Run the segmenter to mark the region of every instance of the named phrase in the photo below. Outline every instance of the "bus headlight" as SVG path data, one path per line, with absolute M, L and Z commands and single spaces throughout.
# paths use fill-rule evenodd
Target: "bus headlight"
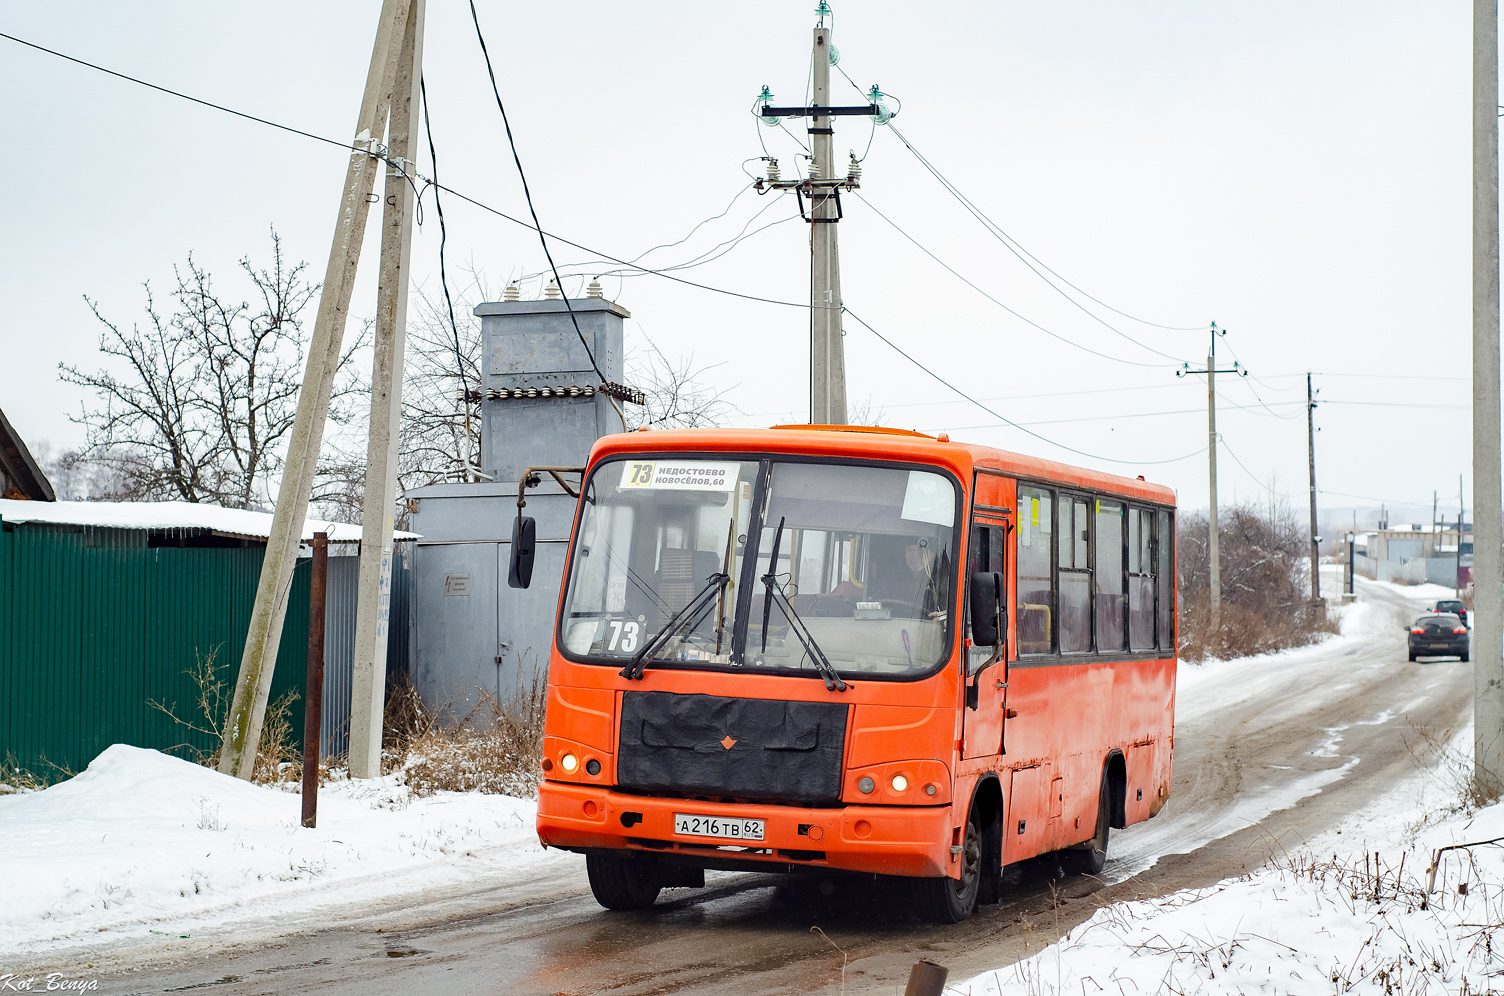
M 578 768 L 579 764 L 578 758 L 571 753 L 564 753 L 560 759 L 560 766 L 567 772 L 572 773 Z
M 891 780 L 891 786 L 893 791 L 901 793 L 908 787 L 908 782 L 905 776 L 901 774 L 895 774 Z

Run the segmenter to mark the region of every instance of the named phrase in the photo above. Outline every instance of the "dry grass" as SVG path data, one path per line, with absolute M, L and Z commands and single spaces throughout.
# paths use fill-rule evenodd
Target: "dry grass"
M 216 769 L 233 691 L 228 681 L 228 665 L 217 662 L 220 646 L 216 644 L 206 655 L 196 650 L 194 666 L 185 672 L 197 688 L 195 712 L 186 718 L 178 714 L 176 703 L 169 706 L 154 700 L 148 700 L 148 706 L 161 712 L 180 727 L 203 735 L 217 746 L 210 752 L 188 743 L 176 745 L 168 751 L 187 750 L 195 763 Z M 258 784 L 298 781 L 301 777 L 301 753 L 297 746 L 291 721 L 292 704 L 301 696 L 290 689 L 269 705 L 265 714 L 256 760 L 251 781 Z M 321 775 L 328 776 L 321 764 Z
M 1338 630 L 1335 622 L 1327 618 L 1323 604 L 1311 602 L 1307 534 L 1294 513 L 1286 506 L 1237 505 L 1219 516 L 1221 603 L 1221 629 L 1212 631 L 1209 598 L 1209 528 L 1205 515 L 1184 515 L 1179 525 L 1179 589 L 1182 602 L 1179 657 L 1194 662 L 1210 657 L 1222 659 L 1270 652 L 1306 645 Z
M 481 691 L 475 705 L 460 717 L 448 706 L 435 709 L 424 703 L 411 682 L 399 685 L 388 698 L 383 739 L 383 771 L 402 771 L 411 794 L 421 797 L 441 791 L 477 792 L 534 798 L 539 780 L 546 683 L 536 672 L 522 681 L 505 702 L 494 692 Z
M 1422 820 L 1411 831 L 1417 831 L 1427 824 L 1459 815 L 1469 815 L 1492 802 L 1504 797 L 1504 784 L 1495 779 L 1474 780 L 1473 756 L 1453 744 L 1455 730 L 1439 731 L 1412 722 L 1402 741 L 1418 767 L 1433 774 L 1443 793 L 1443 801 L 1427 810 Z
M 71 777 L 76 773 L 66 767 L 49 761 L 45 755 L 40 756 L 38 766 L 31 768 L 23 766 L 13 752 L 7 751 L 0 761 L 0 795 L 39 791 L 54 783 Z

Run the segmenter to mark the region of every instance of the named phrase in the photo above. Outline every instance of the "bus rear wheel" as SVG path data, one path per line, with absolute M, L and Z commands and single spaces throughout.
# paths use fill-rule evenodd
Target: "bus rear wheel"
M 927 920 L 939 923 L 959 923 L 969 918 L 977 906 L 983 864 L 982 855 L 982 837 L 974 805 L 967 822 L 960 858 L 960 879 L 942 878 L 914 879 L 916 905 L 921 916 Z
M 600 905 L 610 910 L 641 910 L 652 906 L 663 886 L 664 877 L 656 859 L 645 855 L 604 854 L 587 854 L 587 873 L 592 892 Z
M 1100 874 L 1105 866 L 1109 834 L 1110 788 L 1108 777 L 1104 771 L 1100 793 L 1095 837 L 1079 846 L 1060 852 L 1062 865 L 1067 872 L 1095 875 Z

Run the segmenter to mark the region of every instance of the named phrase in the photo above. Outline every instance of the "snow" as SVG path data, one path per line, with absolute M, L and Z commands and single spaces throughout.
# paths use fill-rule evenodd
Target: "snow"
M 1458 598 L 1456 588 L 1429 582 L 1415 585 L 1403 585 L 1385 581 L 1373 581 L 1363 578 L 1367 584 L 1381 588 L 1403 597 L 1429 603 L 1444 599 L 1451 600 Z
M 356 909 L 379 897 L 424 892 L 563 858 L 562 852 L 542 852 L 536 839 L 534 802 L 497 795 L 446 793 L 412 799 L 398 777 L 332 783 L 319 791 L 317 829 L 300 827 L 301 799 L 292 792 L 255 785 L 156 751 L 117 744 L 104 751 L 79 775 L 38 792 L 0 796 L 0 825 L 5 828 L 6 847 L 0 849 L 0 876 L 6 900 L 0 907 L 0 958 L 116 939 L 223 931 L 239 921 L 312 914 L 328 908 Z
M 1339 992 L 1365 994 L 1498 991 L 1504 959 L 1504 803 L 1470 813 L 1453 811 L 1458 801 L 1435 798 L 1457 788 L 1433 772 L 1419 770 L 1390 793 L 1294 853 L 1282 855 L 1255 872 L 1205 888 L 1105 906 L 1059 941 L 1026 959 L 948 986 L 949 996 L 1040 996 L 1053 993 L 1134 994 L 1161 992 L 1216 994 Z M 1471 746 L 1470 727 L 1453 739 L 1452 750 Z M 1437 871 L 1433 890 L 1428 872 L 1434 861 Z
M 265 539 L 270 536 L 273 514 L 181 501 L 148 502 L 40 501 L 0 499 L 0 520 L 9 523 L 45 523 L 133 529 L 172 530 L 206 529 L 217 534 Z M 304 522 L 302 540 L 311 541 L 315 532 L 328 532 L 331 542 L 353 542 L 362 539 L 362 526 L 309 519 Z M 394 540 L 418 539 L 418 534 L 396 530 Z

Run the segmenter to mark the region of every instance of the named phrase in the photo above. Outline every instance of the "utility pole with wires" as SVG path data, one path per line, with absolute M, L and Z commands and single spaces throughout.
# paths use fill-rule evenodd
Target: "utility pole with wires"
M 766 125 L 777 126 L 784 117 L 811 119 L 807 130 L 811 140 L 808 178 L 800 180 L 782 180 L 776 159 L 767 157 L 768 175 L 753 184 L 756 190 L 794 190 L 804 219 L 810 224 L 811 275 L 810 280 L 810 422 L 814 424 L 846 424 L 847 412 L 841 294 L 836 226 L 842 216 L 840 191 L 859 189 L 861 168 L 853 152 L 843 177 L 834 162 L 832 117 L 837 116 L 869 116 L 876 124 L 886 124 L 893 113 L 878 101 L 881 91 L 874 85 L 867 106 L 830 106 L 830 70 L 840 56 L 831 41 L 832 28 L 825 24 L 831 8 L 822 0 L 816 11 L 820 19 L 813 32 L 811 105 L 795 107 L 772 107 L 773 96 L 766 85 L 759 96 L 760 118 Z
M 1314 608 L 1321 605 L 1319 573 L 1319 547 L 1321 538 L 1318 533 L 1317 494 L 1315 475 L 1314 442 L 1314 413 L 1316 406 L 1312 384 L 1312 374 L 1308 371 L 1307 378 L 1308 443 L 1309 480 L 1311 597 Z
M 219 771 L 247 779 L 252 775 L 309 503 L 334 379 L 370 207 L 378 164 L 385 162 L 388 169 L 373 383 L 372 420 L 363 541 L 359 624 L 384 634 L 388 602 L 396 439 L 413 200 L 407 193 L 412 160 L 406 145 L 416 123 L 425 0 L 384 0 L 337 216 L 333 241 L 275 510 L 220 754 Z M 379 751 L 384 675 L 374 681 L 377 698 L 364 706 Z M 367 560 L 376 568 L 385 560 L 387 583 L 369 591 Z M 351 768 L 356 769 L 355 733 L 363 703 L 352 700 Z M 391 149 L 380 142 L 390 127 Z
M 1213 321 L 1210 328 L 1211 337 L 1205 370 L 1191 370 L 1187 362 L 1176 373 L 1177 377 L 1205 374 L 1207 378 L 1208 394 L 1209 520 L 1208 552 L 1209 556 L 1209 595 L 1210 623 L 1212 634 L 1221 633 L 1221 608 L 1219 534 L 1217 496 L 1217 451 L 1215 374 L 1220 372 L 1247 377 L 1247 373 L 1236 360 L 1232 367 L 1218 371 L 1215 366 L 1215 348 L 1217 337 L 1226 335 L 1226 329 L 1219 329 Z

